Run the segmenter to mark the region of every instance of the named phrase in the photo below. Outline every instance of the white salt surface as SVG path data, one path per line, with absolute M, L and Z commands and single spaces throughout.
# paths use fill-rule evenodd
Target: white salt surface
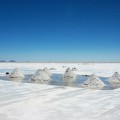
M 58 86 L 40 84 L 24 83 L 9 81 L 7 81 L 0 79 L 0 120 L 81 120 L 79 119 L 86 120 L 119 120 L 120 118 L 120 88 L 112 90 L 97 90 L 81 88 Z M 39 68 L 43 68 L 45 67 L 58 69 L 56 71 L 54 70 L 50 72 L 54 73 L 64 73 L 66 68 L 62 66 L 72 67 L 76 67 L 77 69 L 76 74 L 90 74 L 95 73 L 100 76 L 110 76 L 116 71 L 120 72 L 120 64 L 108 63 L 93 64 L 71 63 L 40 63 L 0 63 L 0 75 L 2 75 L 3 76 L 6 71 L 10 72 L 13 68 L 17 67 L 20 68 L 23 72 L 25 74 L 32 73 L 32 74 Z

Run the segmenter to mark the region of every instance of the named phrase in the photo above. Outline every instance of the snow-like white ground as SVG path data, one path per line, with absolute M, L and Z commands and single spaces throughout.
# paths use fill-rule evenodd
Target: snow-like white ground
M 78 75 L 89 75 L 94 73 L 99 76 L 102 77 L 107 77 L 112 75 L 116 71 L 120 72 L 120 63 L 0 63 L 0 120 L 82 120 L 119 120 L 120 118 L 120 88 L 119 88 L 112 90 L 98 90 L 90 89 L 75 87 L 69 87 L 60 85 L 50 85 L 38 84 L 18 82 L 13 81 L 9 81 L 5 79 L 5 72 L 11 72 L 13 68 L 17 67 L 21 69 L 23 71 L 24 75 L 29 74 L 34 74 L 34 73 L 37 69 L 46 67 L 50 68 L 54 68 L 57 70 L 51 70 L 51 72 L 55 74 L 54 79 L 55 81 L 55 77 L 57 80 L 59 74 L 63 74 L 66 68 L 69 67 L 74 67 L 78 70 L 74 72 Z

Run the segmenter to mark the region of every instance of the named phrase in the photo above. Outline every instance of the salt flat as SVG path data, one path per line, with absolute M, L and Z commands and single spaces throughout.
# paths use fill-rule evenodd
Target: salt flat
M 0 79 L 0 120 L 76 120 L 80 119 L 87 120 L 119 120 L 120 118 L 120 88 L 112 90 L 99 90 L 89 89 L 74 87 L 67 86 L 49 85 L 39 84 L 25 83 L 3 80 L 5 79 Z M 46 67 L 50 68 L 54 68 L 57 70 L 52 70 L 51 73 L 56 73 L 63 74 L 66 68 L 69 67 L 76 67 L 77 69 L 76 74 L 81 75 L 83 75 L 95 73 L 99 76 L 102 77 L 110 76 L 116 71 L 120 72 L 120 63 L 66 63 L 0 63 L 0 76 L 4 76 L 6 71 L 11 71 L 14 67 L 18 67 L 22 70 L 24 74 L 33 74 L 38 68 L 42 68 Z

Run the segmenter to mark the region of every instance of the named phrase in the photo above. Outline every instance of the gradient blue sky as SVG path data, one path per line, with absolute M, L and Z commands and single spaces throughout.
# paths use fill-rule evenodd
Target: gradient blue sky
M 120 0 L 0 0 L 0 60 L 9 60 L 13 59 L 19 61 L 50 61 L 73 62 L 71 61 L 78 62 L 76 61 L 83 62 L 92 62 L 90 61 L 99 62 L 120 62 Z

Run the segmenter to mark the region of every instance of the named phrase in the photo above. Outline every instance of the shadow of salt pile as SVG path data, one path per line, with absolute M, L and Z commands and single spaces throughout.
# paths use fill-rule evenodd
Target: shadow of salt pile
M 63 78 L 63 75 L 62 74 L 58 74 L 54 73 L 53 75 L 52 73 L 51 80 L 49 83 L 46 84 L 50 85 L 63 86 L 78 87 L 76 88 L 80 87 L 81 88 L 85 88 L 81 85 L 90 77 L 87 76 L 77 75 L 76 80 L 73 82 L 69 84 L 65 85 Z M 31 82 L 31 80 L 30 80 L 33 75 L 34 74 L 26 74 L 24 78 L 23 79 L 21 78 L 10 78 L 7 76 L 0 76 L 1 81 L 2 80 L 13 81 L 21 83 L 31 83 L 31 84 L 35 82 Z M 100 77 L 101 81 L 103 81 L 105 85 L 102 89 L 103 90 L 110 90 L 115 89 L 120 87 L 120 85 L 113 85 L 108 81 L 108 77 Z M 34 83 L 36 84 L 40 84 L 41 83 Z

